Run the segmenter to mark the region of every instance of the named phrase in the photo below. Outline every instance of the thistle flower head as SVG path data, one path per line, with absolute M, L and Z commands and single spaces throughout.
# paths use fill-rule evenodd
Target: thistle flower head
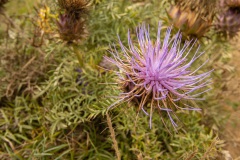
M 155 42 L 150 39 L 149 29 L 142 25 L 137 28 L 137 34 L 138 44 L 136 45 L 131 41 L 130 32 L 128 35 L 128 48 L 124 46 L 119 39 L 119 42 L 123 55 L 120 55 L 115 48 L 111 52 L 114 58 L 106 57 L 106 59 L 117 66 L 119 70 L 118 74 L 120 79 L 120 82 L 125 91 L 119 96 L 121 97 L 119 101 L 109 107 L 109 108 L 114 107 L 116 103 L 124 101 L 136 101 L 140 108 L 145 114 L 150 116 L 150 128 L 151 126 L 152 114 L 154 109 L 158 109 L 159 113 L 166 112 L 175 128 L 177 126 L 172 117 L 177 109 L 188 110 L 201 110 L 198 108 L 194 108 L 184 102 L 191 100 L 199 100 L 198 96 L 209 90 L 207 87 L 210 82 L 207 78 L 210 75 L 211 71 L 200 74 L 195 74 L 207 61 L 194 71 L 190 70 L 192 65 L 203 53 L 198 53 L 198 48 L 191 60 L 187 60 L 190 52 L 196 41 L 188 41 L 180 48 L 181 36 L 178 32 L 172 39 L 170 37 L 171 29 L 169 28 L 166 33 L 164 40 L 161 43 L 160 36 L 161 25 L 159 25 L 157 39 Z M 177 102 L 182 102 L 181 106 Z
M 199 39 L 203 37 L 206 37 L 206 34 L 210 29 L 212 25 L 213 20 L 216 14 L 217 9 L 216 4 L 216 0 L 186 0 L 175 0 L 175 5 L 172 5 L 169 10 L 167 10 L 168 19 L 167 23 L 173 24 L 174 28 L 181 31 L 183 36 L 182 38 L 185 39 L 191 39 L 195 38 Z
M 87 6 L 89 3 L 89 1 L 85 0 L 58 0 L 58 3 L 61 8 L 67 10 L 65 11 L 73 13 L 81 12 L 79 13 L 84 12 L 87 10 Z
M 60 14 L 59 19 L 59 21 L 57 21 L 58 28 L 61 39 L 67 41 L 67 42 L 71 42 L 75 40 L 79 40 L 83 38 L 86 34 L 85 27 L 85 20 L 83 19 L 77 19 L 73 16 L 75 15 L 71 15 L 64 13 L 66 14 Z
M 198 39 L 204 36 L 204 35 L 210 28 L 212 21 L 212 17 L 209 17 L 203 18 L 197 13 L 188 9 L 184 10 L 177 6 L 172 6 L 167 12 L 167 14 L 171 24 L 177 29 L 180 29 L 183 35 L 184 40 L 185 39 L 198 38 Z
M 218 0 L 193 0 L 195 1 L 189 0 L 175 0 L 175 4 L 183 11 L 191 11 L 203 18 L 210 19 L 212 19 L 215 14 L 216 10 L 216 4 Z
M 225 2 L 228 7 L 234 8 L 238 8 L 239 10 L 240 6 L 240 0 L 229 0 L 225 1 Z
M 59 33 L 62 39 L 66 41 L 71 42 L 78 40 L 80 40 L 84 37 L 86 36 L 86 31 L 87 11 L 87 7 L 89 3 L 89 1 L 85 0 L 58 0 L 58 4 L 60 8 L 64 10 L 65 12 L 64 14 L 60 14 L 58 23 Z

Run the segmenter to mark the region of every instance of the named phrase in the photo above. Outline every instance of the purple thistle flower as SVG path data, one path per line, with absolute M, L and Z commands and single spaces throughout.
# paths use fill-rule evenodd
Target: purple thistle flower
M 123 88 L 124 92 L 120 94 L 120 100 L 110 106 L 109 109 L 121 102 L 130 101 L 134 101 L 138 103 L 139 107 L 144 113 L 150 117 L 150 129 L 152 119 L 153 109 L 158 109 L 159 113 L 166 112 L 174 128 L 178 126 L 173 120 L 172 115 L 176 116 L 174 113 L 177 109 L 198 111 L 202 109 L 192 107 L 184 102 L 192 100 L 201 100 L 198 96 L 208 91 L 207 86 L 211 83 L 209 78 L 207 79 L 212 71 L 200 74 L 195 74 L 207 61 L 195 70 L 191 71 L 189 68 L 204 52 L 198 53 L 199 47 L 192 58 L 189 61 L 187 58 L 196 42 L 190 41 L 186 41 L 182 47 L 180 47 L 181 39 L 180 33 L 177 33 L 174 38 L 170 38 L 171 28 L 168 28 L 163 42 L 160 41 L 161 24 L 159 24 L 157 39 L 154 43 L 150 38 L 149 29 L 144 25 L 137 27 L 137 33 L 138 45 L 134 45 L 128 32 L 128 42 L 129 48 L 125 47 L 119 39 L 119 42 L 123 55 L 119 55 L 115 47 L 111 52 L 114 58 L 105 57 L 107 60 L 116 65 L 119 69 L 118 75 Z M 176 103 L 178 101 L 182 102 L 181 107 Z M 147 107 L 150 107 L 149 114 L 146 109 Z M 201 92 L 196 93 L 199 89 Z M 161 118 L 165 125 L 163 118 Z

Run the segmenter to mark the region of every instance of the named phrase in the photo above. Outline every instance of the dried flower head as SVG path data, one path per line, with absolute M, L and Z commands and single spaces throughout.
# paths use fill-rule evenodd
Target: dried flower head
M 212 18 L 203 18 L 196 13 L 190 10 L 183 10 L 179 8 L 181 7 L 176 6 L 172 6 L 168 11 L 167 13 L 171 24 L 173 24 L 173 26 L 179 30 L 180 29 L 183 35 L 183 38 L 186 39 L 198 38 L 198 39 L 204 36 L 205 33 L 209 30 L 212 23 Z
M 182 38 L 185 39 L 190 39 L 195 38 L 199 39 L 206 36 L 206 34 L 209 30 L 212 25 L 213 20 L 216 14 L 216 0 L 186 0 L 175 0 L 175 5 L 172 5 L 168 11 L 167 10 L 168 17 L 170 24 L 173 24 L 174 28 L 181 31 L 183 36 Z
M 229 0 L 225 1 L 225 2 L 228 7 L 235 8 L 240 8 L 240 0 Z
M 208 19 L 213 18 L 214 14 L 215 16 L 217 0 L 185 0 L 175 0 L 176 7 L 177 5 L 181 10 L 186 11 L 191 11 L 203 18 Z
M 64 14 L 60 14 L 58 23 L 59 33 L 61 38 L 66 41 L 70 42 L 78 40 L 80 40 L 87 35 L 86 34 L 87 9 L 89 2 L 90 1 L 84 0 L 58 0 L 58 3 L 61 9 L 62 9 L 66 12 Z
M 61 8 L 64 9 L 69 12 L 82 12 L 86 11 L 87 7 L 87 6 L 89 3 L 89 1 L 85 0 L 58 0 L 58 3 Z
M 159 25 L 156 43 L 150 40 L 149 29 L 142 25 L 137 28 L 138 45 L 134 45 L 129 34 L 128 35 L 128 40 L 129 48 L 125 47 L 119 39 L 119 42 L 123 55 L 120 55 L 115 48 L 111 52 L 114 58 L 106 57 L 106 59 L 117 66 L 120 70 L 118 73 L 120 80 L 119 84 L 124 88 L 124 92 L 120 96 L 120 100 L 110 106 L 109 109 L 121 102 L 128 101 L 126 102 L 134 101 L 139 104 L 139 110 L 141 109 L 145 114 L 150 116 L 150 129 L 153 111 L 155 108 L 160 115 L 164 112 L 168 115 L 175 129 L 177 125 L 173 120 L 172 115 L 175 116 L 174 111 L 179 110 L 193 110 L 197 111 L 201 109 L 195 108 L 186 103 L 192 100 L 199 100 L 198 96 L 208 91 L 209 90 L 208 86 L 210 82 L 209 76 L 212 71 L 200 74 L 195 74 L 207 61 L 195 70 L 193 72 L 189 69 L 192 65 L 204 52 L 198 53 L 198 48 L 191 60 L 188 60 L 189 52 L 190 54 L 192 47 L 197 43 L 190 41 L 185 42 L 184 46 L 180 47 L 181 41 L 181 37 L 179 33 L 177 34 L 171 40 L 170 35 L 171 29 L 169 28 L 166 33 L 164 41 L 161 43 L 160 36 L 161 25 Z M 181 105 L 177 102 L 182 102 Z M 150 108 L 148 112 L 148 108 Z M 161 116 L 162 122 L 163 120 Z

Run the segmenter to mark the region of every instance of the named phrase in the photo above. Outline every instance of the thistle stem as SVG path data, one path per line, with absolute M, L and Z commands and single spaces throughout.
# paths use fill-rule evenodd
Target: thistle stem
M 85 63 L 83 63 L 84 59 L 84 56 L 79 50 L 76 44 L 73 43 L 72 45 L 73 51 L 75 54 L 78 60 L 80 67 L 83 68 L 83 64 Z
M 111 118 L 110 117 L 108 113 L 106 113 L 107 118 L 107 122 L 110 132 L 113 143 L 113 146 L 116 153 L 117 159 L 117 160 L 121 160 L 121 155 L 118 148 L 118 144 L 116 139 L 115 136 L 115 132 L 112 126 Z

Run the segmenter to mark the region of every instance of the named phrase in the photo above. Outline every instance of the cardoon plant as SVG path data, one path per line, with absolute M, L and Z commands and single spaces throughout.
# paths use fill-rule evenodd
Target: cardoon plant
M 106 57 L 106 59 L 117 66 L 119 70 L 118 74 L 121 86 L 124 92 L 120 94 L 120 99 L 115 103 L 109 107 L 109 109 L 115 106 L 121 102 L 135 102 L 138 106 L 150 119 L 149 124 L 151 129 L 152 114 L 154 110 L 157 110 L 160 115 L 161 119 L 165 125 L 163 117 L 161 116 L 165 111 L 175 129 L 177 125 L 172 117 L 173 115 L 177 118 L 174 112 L 177 110 L 191 110 L 198 111 L 202 109 L 196 108 L 190 105 L 189 101 L 196 100 L 202 100 L 198 97 L 209 90 L 208 85 L 211 83 L 209 77 L 211 71 L 205 73 L 197 74 L 197 73 L 207 61 L 206 61 L 195 70 L 190 70 L 190 67 L 204 52 L 198 53 L 199 47 L 191 58 L 189 60 L 189 57 L 193 47 L 196 43 L 196 41 L 186 41 L 181 48 L 181 34 L 177 33 L 173 38 L 170 38 L 171 28 L 168 29 L 162 43 L 160 39 L 161 25 L 159 25 L 157 37 L 156 41 L 154 43 L 150 38 L 149 28 L 142 25 L 137 28 L 137 36 L 138 44 L 134 45 L 128 32 L 128 43 L 129 47 L 125 47 L 119 38 L 119 44 L 121 48 L 121 56 L 115 47 L 110 51 L 113 57 L 114 58 Z

